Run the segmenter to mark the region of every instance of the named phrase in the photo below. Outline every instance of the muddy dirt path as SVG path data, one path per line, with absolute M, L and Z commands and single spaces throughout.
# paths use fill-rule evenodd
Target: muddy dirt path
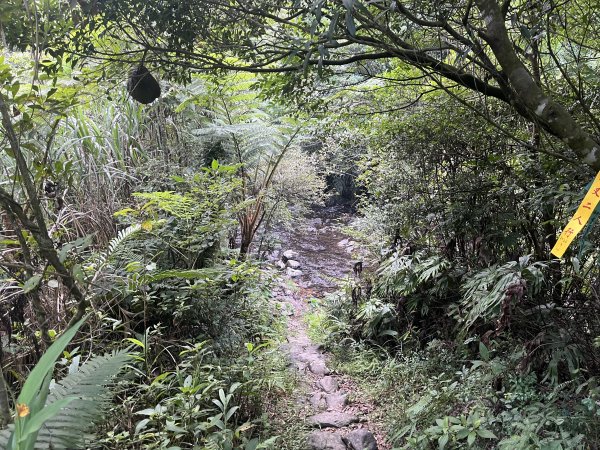
M 369 421 L 369 415 L 373 410 L 373 404 L 351 400 L 358 389 L 351 379 L 331 371 L 328 366 L 329 357 L 320 347 L 312 342 L 308 336 L 305 316 L 309 309 L 308 300 L 315 297 L 320 298 L 336 289 L 338 281 L 351 275 L 353 264 L 361 258 L 359 250 L 351 240 L 340 232 L 339 227 L 350 220 L 349 215 L 333 208 L 319 211 L 317 216 L 310 219 L 305 227 L 283 237 L 284 246 L 280 254 L 287 250 L 286 256 L 293 261 L 287 261 L 287 268 L 283 269 L 298 288 L 290 289 L 282 285 L 277 295 L 278 300 L 289 305 L 291 310 L 288 322 L 288 342 L 283 349 L 289 356 L 293 368 L 299 372 L 301 383 L 300 390 L 308 393 L 299 397 L 298 402 L 310 404 L 310 408 L 303 408 L 308 414 L 300 419 L 315 429 L 308 435 L 306 447 L 297 450 L 387 450 L 391 448 L 385 441 L 381 427 Z

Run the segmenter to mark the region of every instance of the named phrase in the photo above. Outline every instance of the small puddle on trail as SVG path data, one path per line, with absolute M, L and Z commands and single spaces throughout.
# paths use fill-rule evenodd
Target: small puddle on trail
M 298 268 L 302 273 L 286 271 L 295 276 L 291 279 L 299 289 L 291 289 L 283 283 L 276 291 L 276 300 L 292 307 L 288 322 L 288 343 L 282 347 L 289 357 L 292 367 L 299 372 L 301 383 L 300 390 L 308 394 L 298 394 L 297 404 L 307 406 L 301 411 L 307 411 L 306 416 L 299 418 L 315 430 L 308 435 L 306 443 L 292 449 L 299 450 L 385 450 L 390 448 L 379 425 L 369 422 L 369 416 L 375 407 L 370 403 L 353 398 L 358 391 L 355 383 L 347 377 L 332 372 L 328 366 L 328 357 L 319 346 L 312 343 L 308 335 L 304 317 L 307 312 L 309 299 L 313 297 L 320 298 L 336 289 L 339 281 L 351 275 L 354 263 L 359 260 L 352 258 L 361 254 L 355 243 L 341 232 L 340 227 L 351 221 L 351 215 L 344 208 L 335 207 L 316 210 L 301 229 L 280 234 L 283 247 L 279 255 L 289 249 L 297 254 L 292 258 L 300 264 Z

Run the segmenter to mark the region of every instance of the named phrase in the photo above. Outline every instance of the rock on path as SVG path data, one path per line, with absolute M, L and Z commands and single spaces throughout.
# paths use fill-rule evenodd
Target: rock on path
M 330 411 L 317 414 L 309 418 L 309 421 L 311 424 L 320 428 L 327 428 L 331 427 L 336 428 L 342 428 L 354 423 L 358 422 L 358 418 L 354 415 L 348 413 L 337 411 Z
M 365 428 L 356 428 L 357 423 L 364 420 L 356 414 L 357 408 L 348 405 L 348 393 L 340 388 L 340 378 L 331 372 L 327 366 L 327 358 L 320 348 L 312 343 L 308 337 L 303 317 L 306 307 L 305 299 L 301 296 L 295 295 L 290 295 L 286 292 L 283 301 L 291 302 L 293 314 L 289 317 L 288 326 L 289 335 L 288 342 L 284 349 L 289 355 L 291 366 L 297 369 L 303 377 L 304 384 L 314 389 L 309 398 L 303 398 L 302 402 L 309 401 L 313 408 L 315 414 L 305 419 L 309 424 L 320 429 L 311 433 L 308 437 L 308 445 L 311 450 L 378 450 L 378 444 L 373 434 L 368 430 L 369 424 L 364 424 Z M 288 266 L 287 271 L 287 276 L 294 279 L 303 273 Z M 286 252 L 287 260 L 299 255 L 294 252 Z
M 345 443 L 349 450 L 377 450 L 378 448 L 377 443 L 372 433 L 371 433 L 366 430 L 362 429 L 358 429 L 341 438 L 344 443 Z
M 311 450 L 347 450 L 347 448 L 341 437 L 337 434 L 333 434 L 328 432 L 321 431 L 317 431 L 310 434 L 308 438 L 308 444 Z
M 339 387 L 338 383 L 334 377 L 330 376 L 326 376 L 322 378 L 317 383 L 320 388 L 327 393 L 333 393 L 337 391 L 338 391 Z
M 340 410 L 348 404 L 348 395 L 344 393 L 343 394 L 337 393 L 329 394 L 325 394 L 322 392 L 317 392 L 311 397 L 310 402 L 314 409 L 318 411 L 323 410 Z

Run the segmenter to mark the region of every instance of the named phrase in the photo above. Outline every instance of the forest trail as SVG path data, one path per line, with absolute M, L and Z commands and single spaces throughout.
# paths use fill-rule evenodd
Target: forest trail
M 309 303 L 311 298 L 321 298 L 337 288 L 337 281 L 351 275 L 357 251 L 352 241 L 340 232 L 339 227 L 349 220 L 349 216 L 336 208 L 328 208 L 319 212 L 318 216 L 310 219 L 304 228 L 284 236 L 285 249 L 292 249 L 286 253 L 298 262 L 301 274 L 293 269 L 286 269 L 293 286 L 282 285 L 277 293 L 277 300 L 291 307 L 288 322 L 288 341 L 283 350 L 288 354 L 293 370 L 297 370 L 300 381 L 298 388 L 297 402 L 302 405 L 306 416 L 298 418 L 315 430 L 307 436 L 306 447 L 298 450 L 386 450 L 391 448 L 385 441 L 383 432 L 380 426 L 369 421 L 374 405 L 354 397 L 358 390 L 356 384 L 349 378 L 331 371 L 328 366 L 329 357 L 320 346 L 311 341 L 305 317 L 310 310 Z

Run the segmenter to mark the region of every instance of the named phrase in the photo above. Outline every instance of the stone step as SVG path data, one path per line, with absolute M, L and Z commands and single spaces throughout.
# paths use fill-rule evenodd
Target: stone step
M 351 432 L 342 438 L 343 442 L 347 445 L 348 450 L 378 450 L 378 446 L 375 438 L 372 433 L 365 429 L 358 429 Z
M 359 419 L 355 416 L 351 414 L 342 412 L 334 411 L 329 411 L 316 414 L 312 416 L 308 419 L 310 423 L 314 426 L 322 428 L 342 428 L 354 423 L 358 422 Z
M 318 375 L 328 375 L 330 372 L 325 363 L 321 360 L 312 360 L 309 364 L 309 369 L 313 374 Z
M 328 409 L 332 410 L 333 409 L 340 409 L 344 407 L 344 406 L 348 404 L 348 394 L 344 393 L 334 393 L 332 394 L 326 394 L 325 397 L 326 404 Z
M 337 393 L 327 394 L 322 392 L 318 392 L 313 394 L 310 400 L 311 405 L 318 411 L 323 410 L 341 410 L 344 406 L 348 404 L 348 394 L 344 393 Z
M 336 392 L 339 388 L 339 386 L 337 382 L 333 377 L 329 376 L 325 376 L 320 380 L 318 381 L 318 385 L 321 389 L 327 393 L 332 393 Z
M 294 349 L 291 353 L 290 357 L 294 360 L 301 361 L 306 363 L 321 362 L 321 356 L 319 353 L 307 351 L 299 350 Z
M 324 395 L 328 395 L 321 392 L 317 392 L 311 396 L 310 401 L 311 404 L 316 411 L 319 411 L 327 409 L 327 403 Z
M 307 441 L 310 450 L 378 450 L 378 446 L 375 438 L 372 433 L 365 429 L 357 429 L 343 436 L 339 432 L 315 431 L 310 434 Z
M 346 446 L 342 440 L 341 436 L 332 433 L 321 431 L 315 431 L 309 435 L 308 440 L 308 445 L 310 450 L 347 450 Z

